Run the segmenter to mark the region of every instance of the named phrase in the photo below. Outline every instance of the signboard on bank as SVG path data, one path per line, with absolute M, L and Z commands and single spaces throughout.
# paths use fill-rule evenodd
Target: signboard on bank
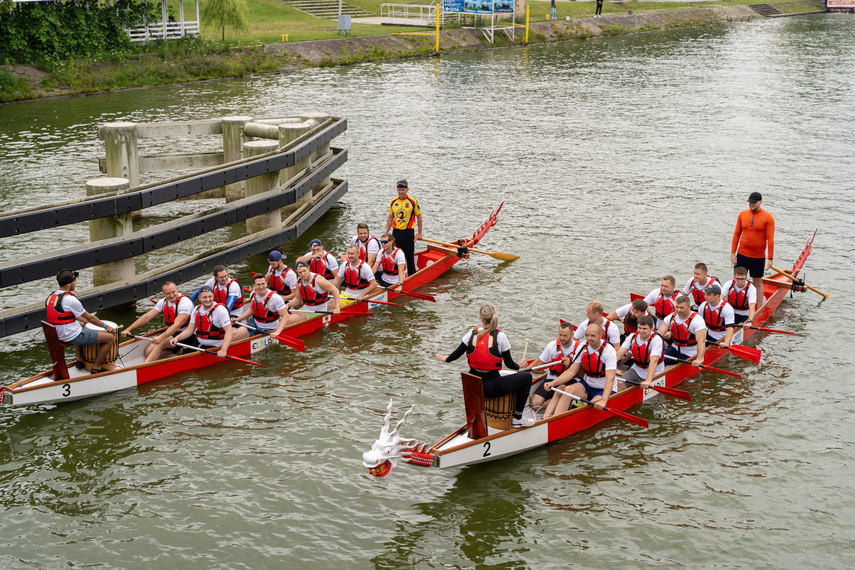
M 846 12 L 855 13 L 855 0 L 826 0 L 826 7 L 828 11 L 835 12 Z
M 514 0 L 444 0 L 443 5 L 443 11 L 449 13 L 487 14 L 496 13 L 513 13 L 514 9 Z

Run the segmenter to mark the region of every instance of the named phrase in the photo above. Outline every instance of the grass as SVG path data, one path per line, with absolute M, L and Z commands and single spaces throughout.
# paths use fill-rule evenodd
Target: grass
M 0 103 L 2 103 L 29 98 L 32 91 L 31 85 L 17 74 L 5 68 L 0 68 Z

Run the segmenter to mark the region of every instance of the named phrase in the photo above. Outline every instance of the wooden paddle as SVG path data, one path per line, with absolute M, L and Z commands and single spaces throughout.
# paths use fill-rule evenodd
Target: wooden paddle
M 651 385 L 650 388 L 658 392 L 675 397 L 688 401 L 692 401 L 691 400 L 689 393 L 685 391 L 677 389 L 669 388 L 662 386 Z M 641 381 L 633 381 L 621 380 L 627 384 L 641 386 Z
M 759 349 L 747 347 L 740 345 L 732 345 L 726 348 L 736 356 L 755 363 L 759 363 L 763 352 Z M 721 348 L 716 341 L 707 339 L 705 343 Z
M 778 274 L 786 277 L 794 282 L 801 281 L 789 274 L 774 267 L 773 265 L 769 267 Z M 830 295 L 822 292 L 806 284 L 804 284 L 805 287 L 821 295 L 824 299 L 829 297 Z
M 521 256 L 517 255 L 499 252 L 490 252 L 473 248 L 468 248 L 468 251 L 484 254 L 503 261 L 511 261 L 519 258 Z M 455 248 L 460 247 L 456 244 L 452 244 L 429 239 L 423 237 L 422 240 L 431 243 L 451 248 Z
M 176 345 L 187 349 L 208 353 L 218 357 L 217 352 L 177 342 Z M 225 358 L 263 367 L 267 367 L 266 365 L 256 362 L 227 354 Z M 129 335 L 132 337 L 141 340 L 145 340 L 151 342 L 152 338 L 135 335 Z
M 535 367 L 529 367 L 520 369 L 518 372 L 524 372 L 543 369 L 548 368 L 557 364 L 561 363 L 563 359 L 561 359 L 551 362 L 545 363 Z
M 387 305 L 402 306 L 398 303 L 391 302 L 385 301 L 376 300 L 367 298 L 360 300 L 356 300 L 356 299 L 345 294 L 343 294 L 340 296 L 346 299 L 357 301 L 357 303 L 362 302 L 376 303 L 379 304 Z
M 750 326 L 748 328 L 760 331 L 767 332 L 784 334 L 793 335 L 797 335 L 797 333 L 789 331 L 782 330 L 762 327 Z
M 624 412 L 606 407 L 603 407 L 602 409 L 616 416 L 646 428 L 649 427 L 647 420 L 635 416 Z M 563 394 L 587 404 L 594 406 L 594 403 L 588 400 L 553 387 L 552 390 L 553 391 Z
M 387 287 L 383 287 L 378 285 L 378 287 L 386 290 L 392 292 L 399 294 L 433 302 L 436 302 L 435 297 L 429 295 L 417 293 L 409 292 L 401 290 L 400 291 L 393 288 Z
M 706 369 L 715 372 L 721 373 L 730 376 L 742 379 L 743 377 L 741 374 L 732 372 L 717 368 L 707 365 L 701 364 L 698 368 Z M 664 358 L 674 361 L 681 362 L 693 366 L 693 362 L 688 360 L 665 355 Z
M 305 344 L 302 340 L 281 334 L 275 337 L 279 344 L 283 344 L 301 352 L 305 352 Z M 239 321 L 235 321 L 235 323 L 263 334 L 268 334 L 272 331 L 267 331 L 263 329 L 249 325 Z

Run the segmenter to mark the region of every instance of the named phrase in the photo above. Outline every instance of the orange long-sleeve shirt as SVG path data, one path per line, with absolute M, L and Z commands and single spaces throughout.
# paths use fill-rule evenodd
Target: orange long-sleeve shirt
M 756 258 L 773 258 L 774 252 L 774 234 L 775 228 L 773 216 L 761 208 L 754 212 L 749 209 L 744 210 L 739 214 L 732 241 L 731 252 L 740 254 L 747 257 Z

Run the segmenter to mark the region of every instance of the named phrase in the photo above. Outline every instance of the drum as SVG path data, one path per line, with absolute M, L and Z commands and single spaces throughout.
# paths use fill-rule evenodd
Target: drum
M 500 430 L 510 430 L 511 423 L 516 402 L 516 391 L 503 396 L 490 399 L 485 399 L 485 410 L 488 426 Z
M 104 362 L 102 363 L 101 368 L 105 370 L 114 370 L 115 364 L 118 354 L 118 340 L 119 336 L 118 327 L 116 323 L 109 321 L 101 321 L 106 325 L 116 329 L 113 333 L 115 341 L 112 348 L 105 358 Z M 91 372 L 98 350 L 98 344 L 90 346 L 81 346 L 81 356 L 86 365 L 86 370 Z M 85 326 L 88 330 L 103 331 L 104 329 L 88 322 Z

